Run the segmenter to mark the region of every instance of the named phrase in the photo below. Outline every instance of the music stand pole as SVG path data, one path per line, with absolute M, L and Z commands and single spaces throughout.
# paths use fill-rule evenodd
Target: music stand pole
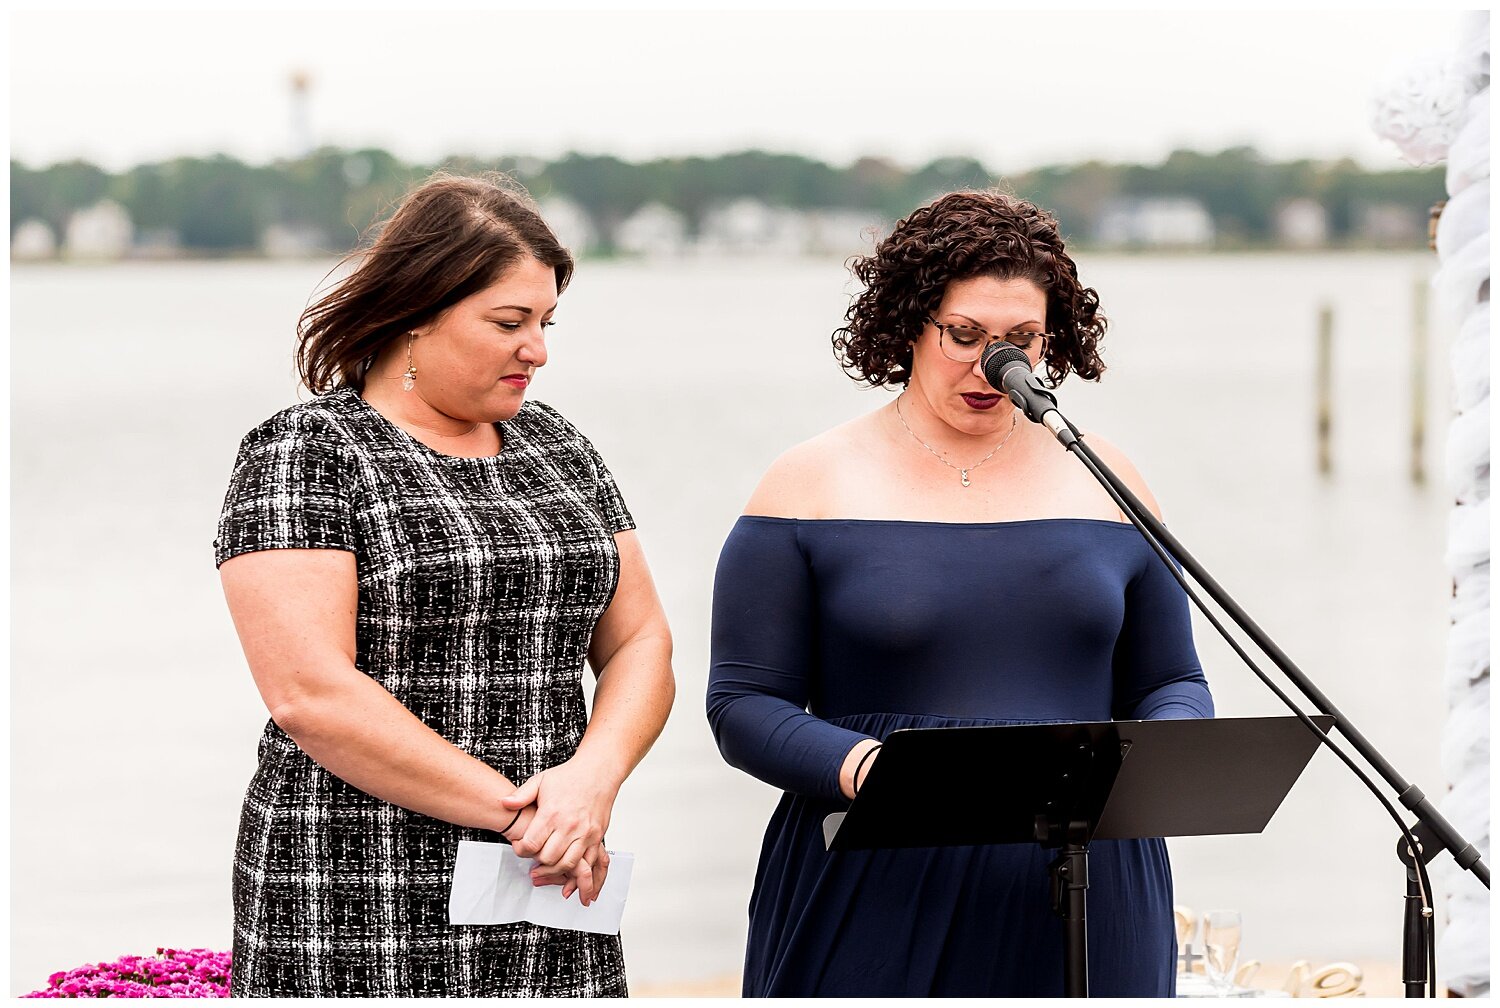
M 1062 766 L 1056 780 L 1054 798 L 1036 818 L 1035 838 L 1044 848 L 1061 847 L 1058 854 L 1049 865 L 1052 910 L 1064 923 L 1064 946 L 1063 967 L 1065 996 L 1088 997 L 1087 891 L 1089 887 L 1088 846 L 1100 812 L 1131 745 L 1110 740 L 1101 742 L 1079 737 L 1061 757 Z
M 1066 823 L 1066 839 L 1058 855 L 1048 867 L 1052 877 L 1054 911 L 1064 922 L 1064 990 L 1067 997 L 1089 997 L 1088 971 L 1086 893 L 1089 886 L 1087 841 L 1090 827 L 1086 821 L 1073 820 Z

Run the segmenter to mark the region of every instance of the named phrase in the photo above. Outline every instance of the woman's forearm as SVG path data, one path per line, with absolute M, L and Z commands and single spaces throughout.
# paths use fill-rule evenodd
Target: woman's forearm
M 462 825 L 499 831 L 512 822 L 517 812 L 503 808 L 499 799 L 514 792 L 516 786 L 498 771 L 445 740 L 414 715 L 377 682 L 351 668 L 349 673 L 314 677 L 337 683 L 283 702 L 271 711 L 272 718 L 311 759 L 345 782 L 380 799 L 435 818 Z
M 856 744 L 847 754 L 840 767 L 839 784 L 844 797 L 852 801 L 878 756 L 869 756 L 870 750 L 880 747 L 878 740 L 866 739 Z
M 666 721 L 676 689 L 671 670 L 671 639 L 664 620 L 658 621 L 660 629 L 648 629 L 632 635 L 602 658 L 591 717 L 576 753 L 564 763 L 532 777 L 505 803 L 512 807 L 535 802 L 537 813 L 519 838 L 511 834 L 516 853 L 568 871 L 584 871 L 585 855 L 603 842 L 620 786 L 658 737 Z M 599 879 L 584 873 L 579 885 L 587 902 L 597 895 Z
M 662 731 L 675 697 L 675 684 L 671 667 L 671 637 L 666 631 L 641 635 L 618 648 L 598 675 L 591 718 L 573 760 L 591 764 L 617 788 L 644 757 Z

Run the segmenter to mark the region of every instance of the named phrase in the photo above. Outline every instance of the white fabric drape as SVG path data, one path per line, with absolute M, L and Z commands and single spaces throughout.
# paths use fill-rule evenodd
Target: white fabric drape
M 1449 427 L 1445 454 L 1448 486 L 1456 503 L 1450 517 L 1446 560 L 1454 585 L 1444 686 L 1450 709 L 1440 745 L 1441 764 L 1451 789 L 1439 804 L 1444 816 L 1489 859 L 1490 582 L 1489 511 L 1490 434 L 1489 319 L 1489 12 L 1468 14 L 1455 52 L 1445 59 L 1421 61 L 1379 101 L 1375 128 L 1397 143 L 1410 161 L 1429 164 L 1447 158 L 1446 186 L 1449 196 L 1435 234 L 1440 267 L 1433 281 L 1444 315 L 1454 326 L 1450 358 L 1455 415 Z M 1444 853 L 1433 864 L 1434 884 L 1445 899 L 1446 925 L 1437 948 L 1439 981 L 1467 997 L 1489 996 L 1489 893 Z

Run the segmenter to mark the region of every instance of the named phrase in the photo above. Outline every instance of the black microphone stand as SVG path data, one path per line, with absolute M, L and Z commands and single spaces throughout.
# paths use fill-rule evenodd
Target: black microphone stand
M 1420 789 L 1406 781 L 1367 739 L 1229 595 L 1087 444 L 1071 423 L 1056 410 L 1056 396 L 1028 371 L 1023 388 L 1006 387 L 999 367 L 984 368 L 994 387 L 1006 392 L 1028 418 L 1043 425 L 1089 469 L 1229 643 L 1260 674 L 1256 666 L 1195 595 L 1171 561 L 1179 563 L 1319 711 L 1335 718 L 1335 727 L 1396 794 L 1400 803 L 1417 817 L 1416 830 L 1450 852 L 1460 867 L 1474 874 L 1486 888 L 1490 888 L 1489 871 L 1479 852 L 1452 827 Z M 1397 815 L 1403 834 L 1398 853 L 1419 887 L 1417 903 L 1407 902 L 1408 911 L 1403 928 L 1404 961 L 1409 982 L 1415 964 L 1425 959 L 1424 970 L 1436 996 L 1431 943 L 1432 889 L 1424 865 L 1437 851 L 1420 843 Z M 1316 735 L 1370 785 L 1369 779 L 1269 680 L 1264 680 Z M 1420 983 L 1407 982 L 1407 996 L 1421 996 Z M 1376 797 L 1396 816 L 1386 799 L 1371 785 Z M 1423 921 L 1414 924 L 1413 913 Z M 1409 859 L 1405 851 L 1417 852 Z
M 1407 997 L 1422 997 L 1425 984 L 1429 979 L 1435 981 L 1433 925 L 1433 908 L 1427 905 L 1423 890 L 1425 871 L 1419 866 L 1431 860 L 1438 850 L 1426 825 L 1419 823 L 1410 830 L 1418 844 L 1414 851 L 1403 836 L 1397 843 L 1397 855 L 1405 867 L 1406 887 L 1403 921 L 1403 984 Z

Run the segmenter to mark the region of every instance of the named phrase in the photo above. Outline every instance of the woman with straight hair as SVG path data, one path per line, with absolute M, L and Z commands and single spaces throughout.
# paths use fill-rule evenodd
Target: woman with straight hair
M 1168 571 L 1082 466 L 987 383 L 980 365 L 985 348 L 1005 341 L 1056 384 L 1070 374 L 1096 380 L 1105 369 L 1097 349 L 1106 325 L 1095 290 L 1082 284 L 1053 218 L 1032 204 L 1002 192 L 962 190 L 915 210 L 852 269 L 863 286 L 834 337 L 834 351 L 850 375 L 871 386 L 899 388 L 891 402 L 788 450 L 768 470 L 723 547 L 715 583 L 708 715 L 725 760 L 786 792 L 766 832 L 751 902 L 744 989 L 749 996 L 1061 996 L 1063 928 L 1051 909 L 1046 853 L 1035 843 L 829 852 L 823 846 L 823 820 L 846 807 L 880 759 L 881 741 L 899 729 L 1212 716 L 1212 701 L 1193 646 L 1186 598 Z M 1096 841 L 1090 847 L 1088 909 L 1090 989 L 1106 996 L 1171 996 L 1175 977 L 1171 879 L 1164 842 Z M 969 785 L 975 802 L 1005 801 L 1007 768 L 955 765 L 929 771 Z M 1118 451 L 1093 435 L 1090 442 L 1143 500 L 1155 506 L 1138 473 Z M 944 812 L 913 787 L 906 812 L 913 823 Z
M 608 881 L 604 835 L 619 786 L 659 735 L 674 696 L 670 635 L 630 515 L 609 470 L 586 436 L 527 392 L 548 358 L 545 334 L 574 264 L 523 192 L 507 179 L 436 176 L 409 194 L 349 275 L 303 313 L 298 368 L 314 398 L 279 412 L 245 436 L 236 459 L 214 546 L 225 595 L 254 680 L 270 712 L 243 807 L 234 863 L 233 996 L 624 996 L 627 991 L 620 937 L 532 925 L 452 926 L 448 903 L 458 842 L 504 840 L 535 863 L 531 879 L 589 905 Z M 587 716 L 581 680 L 585 660 L 596 673 L 592 717 Z

